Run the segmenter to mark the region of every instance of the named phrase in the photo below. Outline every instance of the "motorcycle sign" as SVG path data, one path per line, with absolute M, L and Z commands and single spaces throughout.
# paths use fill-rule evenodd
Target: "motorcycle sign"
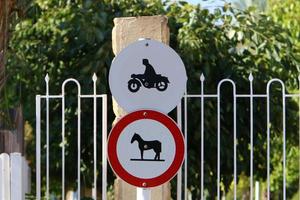
M 160 75 L 162 74 L 157 74 L 151 64 L 149 64 L 149 60 L 147 59 L 143 59 L 143 66 L 144 64 L 146 68 L 144 74 L 132 74 L 131 76 L 132 80 L 131 78 L 128 82 L 128 87 L 129 91 L 133 92 L 137 92 L 140 88 L 142 84 L 145 88 L 155 88 L 159 91 L 165 91 L 167 88 L 169 83 L 170 83 L 167 77 Z
M 109 84 L 111 92 L 117 102 L 125 111 L 130 112 L 141 109 L 152 109 L 167 113 L 174 109 L 180 101 L 185 92 L 187 78 L 184 65 L 181 59 L 173 49 L 163 43 L 153 40 L 146 40 L 148 39 L 135 42 L 129 45 L 118 54 L 113 61 L 109 73 Z

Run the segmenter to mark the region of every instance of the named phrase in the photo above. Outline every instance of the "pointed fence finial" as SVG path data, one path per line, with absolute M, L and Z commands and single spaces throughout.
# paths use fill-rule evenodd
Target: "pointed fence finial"
M 202 83 L 205 79 L 204 75 L 203 74 L 202 72 L 200 76 L 200 81 L 202 81 Z
M 48 72 L 45 77 L 45 81 L 48 82 L 49 82 L 49 77 Z
M 97 78 L 96 74 L 94 73 L 92 77 L 92 79 L 95 83 L 97 79 Z
M 248 78 L 251 83 L 253 81 L 253 77 L 252 72 L 251 72 Z

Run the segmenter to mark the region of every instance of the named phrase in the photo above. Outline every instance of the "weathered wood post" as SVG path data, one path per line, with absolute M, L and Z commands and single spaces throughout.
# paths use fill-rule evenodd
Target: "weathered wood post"
M 148 38 L 156 40 L 164 43 L 169 45 L 169 29 L 167 24 L 168 20 L 166 16 L 143 16 L 139 17 L 130 17 L 114 18 L 114 27 L 112 31 L 112 45 L 114 54 L 116 55 L 124 48 L 131 43 L 136 41 L 141 38 Z M 121 200 L 136 199 L 136 188 L 117 178 L 115 182 L 115 200 Z M 171 198 L 170 191 L 170 182 L 163 185 L 155 188 L 151 191 L 151 199 L 156 200 L 167 200 Z M 113 110 L 116 117 L 114 123 L 119 119 L 126 114 L 124 110 L 113 100 Z
M 19 107 L 12 110 L 0 110 L 0 153 L 4 153 L 21 152 L 24 156 L 24 124 L 22 110 L 22 106 Z M 0 100 L 3 100 L 3 92 L 2 90 L 4 86 L 6 81 L 5 68 L 6 62 L 6 58 L 5 58 L 8 45 L 9 37 L 9 28 L 10 16 L 14 11 L 13 9 L 17 1 L 11 0 L 5 0 L 0 2 Z M 6 125 L 9 124 L 10 126 Z
M 20 106 L 21 107 L 11 110 L 10 111 L 10 116 L 8 116 L 12 122 L 14 127 L 10 128 L 6 128 L 5 125 L 0 122 L 0 153 L 11 153 L 18 152 L 22 154 L 23 155 L 25 155 L 24 136 L 24 123 L 22 107 Z

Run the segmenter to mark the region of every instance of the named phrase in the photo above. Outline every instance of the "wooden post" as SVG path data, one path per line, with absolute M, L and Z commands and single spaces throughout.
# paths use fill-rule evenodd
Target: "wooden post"
M 167 24 L 168 20 L 166 16 L 143 16 L 139 17 L 130 17 L 114 18 L 114 27 L 112 31 L 112 45 L 114 54 L 116 55 L 125 47 L 131 43 L 136 41 L 141 38 L 148 38 L 156 40 L 164 43 L 169 45 L 169 29 Z M 136 188 L 132 186 L 117 178 L 115 182 L 115 200 L 121 200 L 136 199 Z M 170 182 L 163 185 L 155 188 L 151 192 L 151 200 L 167 200 L 171 199 L 170 190 Z M 116 117 L 114 123 L 116 123 L 120 118 L 127 113 L 113 100 L 113 110 Z
M 4 129 L 6 128 L 1 126 L 2 124 L 0 123 L 0 153 L 11 153 L 18 152 L 22 154 L 23 155 L 25 155 L 24 146 L 24 124 L 22 107 L 20 107 L 9 111 L 11 115 L 6 117 L 10 117 L 14 127 L 10 129 Z

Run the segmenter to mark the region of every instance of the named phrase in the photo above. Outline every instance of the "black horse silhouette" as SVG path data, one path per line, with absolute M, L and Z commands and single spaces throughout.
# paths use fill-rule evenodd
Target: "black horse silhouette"
M 161 146 L 161 142 L 157 140 L 149 141 L 144 141 L 141 137 L 141 136 L 136 133 L 132 136 L 131 143 L 132 143 L 136 141 L 138 142 L 138 146 L 140 150 L 141 160 L 148 160 L 149 162 L 149 159 L 144 159 L 143 156 L 144 150 L 148 150 L 153 149 L 153 150 L 155 153 L 154 161 L 162 161 L 164 160 L 160 160 Z M 133 160 L 138 160 L 136 159 L 130 159 Z

